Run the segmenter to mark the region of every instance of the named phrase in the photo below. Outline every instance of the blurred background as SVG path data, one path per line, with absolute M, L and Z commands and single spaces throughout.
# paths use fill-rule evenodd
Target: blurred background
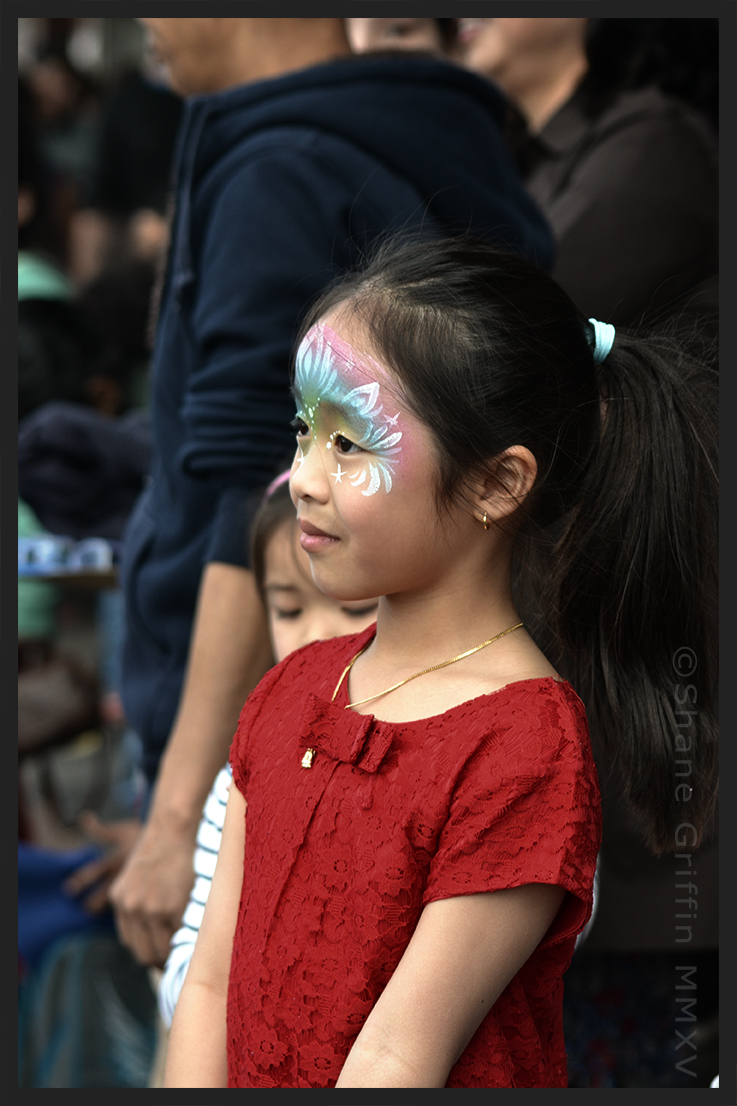
M 182 106 L 145 50 L 144 32 L 133 18 L 19 18 L 18 23 L 19 586 L 18 654 L 19 690 L 19 1085 L 24 1086 L 147 1086 L 152 1077 L 158 1037 L 155 980 L 119 943 L 104 898 L 65 894 L 64 879 L 120 844 L 99 835 L 99 822 L 134 827 L 145 799 L 137 738 L 125 723 L 119 696 L 119 668 L 123 615 L 116 571 L 125 521 L 148 473 L 150 450 L 147 398 L 150 305 L 157 271 L 167 240 L 165 216 L 170 163 Z
M 19 977 L 21 1086 L 156 1086 L 164 1037 L 156 1006 L 156 977 L 118 944 L 109 910 L 64 894 L 64 878 L 114 848 L 99 826 L 141 816 L 145 801 L 136 734 L 126 725 L 118 693 L 123 614 L 117 571 L 125 523 L 148 474 L 151 451 L 147 401 L 156 289 L 166 257 L 169 174 L 183 104 L 146 46 L 145 32 L 134 18 L 22 18 L 18 19 L 19 605 Z M 641 920 L 658 910 L 638 895 L 666 896 L 669 920 L 673 883 L 671 859 L 654 868 L 629 826 L 609 831 L 619 868 L 604 886 L 601 915 L 569 977 L 567 1020 L 571 1086 L 669 1086 L 673 1083 L 671 951 Z M 664 227 L 646 219 L 665 266 L 687 278 L 672 291 L 690 295 L 687 329 L 712 337 L 716 330 L 717 20 L 603 20 L 591 38 L 587 72 L 571 100 L 594 130 L 622 93 L 655 85 L 691 111 L 683 128 L 694 148 L 694 180 L 682 183 L 694 211 L 681 201 L 683 225 L 664 224 L 669 207 L 656 192 Z M 558 100 L 540 119 L 531 112 L 525 58 L 545 55 L 547 27 L 526 38 L 514 25 L 577 22 L 551 19 L 354 19 L 347 31 L 353 50 L 426 48 L 498 82 L 510 98 L 508 139 L 528 186 L 551 220 L 564 266 L 556 275 L 589 294 L 603 271 L 615 284 L 601 291 L 621 306 L 620 287 L 631 287 L 629 239 L 622 235 L 622 260 L 602 267 L 599 229 L 565 240 L 574 219 L 549 169 L 565 145 L 560 120 L 571 105 Z M 701 966 L 699 1066 L 698 1085 L 707 1086 L 718 1069 L 716 842 L 699 863 L 702 913 L 715 922 L 695 956 Z M 660 25 L 643 50 L 633 48 L 632 24 Z M 517 37 L 495 39 L 490 24 L 507 24 Z M 667 285 L 655 268 L 646 295 Z M 691 258 L 671 252 L 688 241 L 695 243 Z M 637 196 L 627 199 L 642 224 Z M 623 913 L 632 923 L 623 939 Z

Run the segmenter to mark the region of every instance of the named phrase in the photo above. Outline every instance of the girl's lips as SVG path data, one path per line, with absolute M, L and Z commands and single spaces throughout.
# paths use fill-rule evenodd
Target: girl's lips
M 324 549 L 340 540 L 305 520 L 300 520 L 300 527 L 302 531 L 300 538 L 300 545 L 308 553 L 318 551 Z

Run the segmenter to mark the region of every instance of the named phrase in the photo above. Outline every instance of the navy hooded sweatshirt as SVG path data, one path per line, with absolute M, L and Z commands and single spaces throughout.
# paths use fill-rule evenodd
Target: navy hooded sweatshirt
M 153 779 L 178 706 L 202 570 L 211 561 L 248 565 L 248 521 L 259 494 L 294 449 L 289 424 L 295 412 L 289 390 L 289 360 L 296 328 L 307 305 L 335 274 L 357 263 L 361 250 L 379 233 L 407 228 L 475 233 L 526 255 L 547 269 L 552 264 L 552 241 L 546 221 L 525 191 L 501 136 L 507 102 L 491 84 L 450 64 L 429 57 L 345 58 L 277 78 L 186 101 L 175 158 L 176 206 L 152 364 L 151 406 L 154 452 L 151 477 L 128 526 L 123 567 L 127 622 L 122 691 L 126 715 L 143 740 L 146 773 Z

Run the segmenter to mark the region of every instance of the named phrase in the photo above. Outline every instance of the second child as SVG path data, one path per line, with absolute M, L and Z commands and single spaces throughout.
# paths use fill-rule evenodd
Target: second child
M 377 599 L 342 603 L 319 591 L 312 580 L 308 556 L 299 544 L 299 527 L 289 491 L 289 470 L 272 481 L 254 518 L 251 531 L 251 562 L 258 591 L 266 607 L 272 651 L 276 662 L 282 661 L 294 650 L 314 641 L 357 632 L 375 622 Z M 197 846 L 194 857 L 195 882 L 180 927 L 171 940 L 171 948 L 158 989 L 159 1008 L 166 1026 L 170 1026 L 177 1000 L 188 969 L 207 900 L 220 846 L 226 804 L 233 774 L 228 763 L 219 773 L 205 803 L 197 835 Z

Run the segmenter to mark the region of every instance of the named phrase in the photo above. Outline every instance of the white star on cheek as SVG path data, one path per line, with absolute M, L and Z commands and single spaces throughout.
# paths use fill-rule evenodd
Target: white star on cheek
M 305 454 L 300 451 L 299 455 L 296 459 L 298 463 L 300 466 L 305 462 L 306 458 Z
M 387 415 L 385 417 L 387 424 L 392 426 L 396 426 L 399 416 L 399 411 L 395 416 L 391 416 Z
M 345 475 L 345 470 L 342 470 L 340 463 L 338 463 L 338 471 L 330 474 L 334 476 L 336 485 L 342 481 L 342 476 Z

